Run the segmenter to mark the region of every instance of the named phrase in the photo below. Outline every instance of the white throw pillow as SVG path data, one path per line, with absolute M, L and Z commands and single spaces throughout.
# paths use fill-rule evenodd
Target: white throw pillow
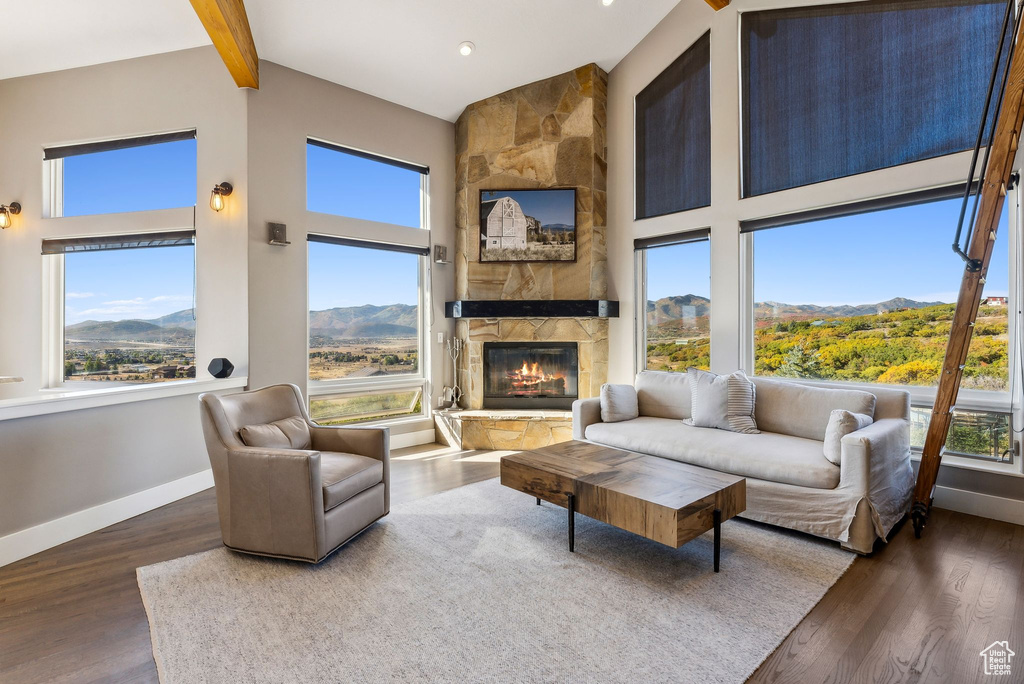
M 601 385 L 600 396 L 601 420 L 606 423 L 623 421 L 635 419 L 639 416 L 637 392 L 632 385 L 624 384 L 606 384 Z
M 837 466 L 841 465 L 841 441 L 844 436 L 872 424 L 873 420 L 871 416 L 842 409 L 836 409 L 831 412 L 824 439 L 824 457 Z
M 683 422 L 693 426 L 716 428 L 740 433 L 755 434 L 759 433 L 754 419 L 755 399 L 755 386 L 741 370 L 727 375 L 718 375 L 690 367 L 688 373 L 691 391 L 691 418 Z

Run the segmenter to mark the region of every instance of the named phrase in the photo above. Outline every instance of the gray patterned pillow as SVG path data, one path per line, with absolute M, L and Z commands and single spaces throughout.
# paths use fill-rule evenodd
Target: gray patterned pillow
M 736 371 L 728 375 L 719 375 L 689 367 L 688 372 L 691 391 L 691 418 L 683 422 L 698 427 L 716 428 L 740 433 L 755 434 L 759 433 L 754 418 L 755 396 L 755 386 L 742 371 Z

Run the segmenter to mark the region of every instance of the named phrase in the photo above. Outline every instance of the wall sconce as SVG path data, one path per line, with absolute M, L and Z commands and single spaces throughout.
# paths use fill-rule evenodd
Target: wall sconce
M 211 195 L 210 206 L 215 212 L 219 212 L 225 207 L 224 197 L 232 194 L 233 186 L 227 182 L 222 182 L 214 187 Z
M 9 205 L 0 205 L 0 229 L 4 229 L 9 228 L 12 222 L 11 215 L 17 215 L 21 213 L 22 206 L 17 202 L 13 202 Z

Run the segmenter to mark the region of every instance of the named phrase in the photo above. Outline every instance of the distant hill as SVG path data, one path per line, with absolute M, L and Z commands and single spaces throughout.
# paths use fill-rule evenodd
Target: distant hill
M 776 302 L 755 302 L 755 318 L 788 318 L 797 319 L 846 317 L 870 315 L 905 309 L 919 309 L 944 304 L 940 301 L 922 302 L 900 297 L 873 304 L 855 305 L 822 306 L 812 305 L 795 305 Z
M 418 323 L 418 307 L 414 305 L 395 304 L 386 306 L 367 305 L 355 307 L 341 307 L 318 311 L 310 311 L 310 331 L 312 335 L 341 339 L 384 337 L 413 337 L 417 335 Z
M 649 334 L 653 337 L 690 337 L 707 333 L 709 328 L 710 299 L 701 296 L 688 294 L 665 297 L 654 301 L 648 300 L 646 306 Z M 899 297 L 873 304 L 826 306 L 803 304 L 790 304 L 778 302 L 755 302 L 755 319 L 811 320 L 822 318 L 840 318 L 869 315 L 905 309 L 919 309 L 943 304 L 943 302 L 923 302 Z
M 174 324 L 176 317 L 185 312 L 180 312 L 157 319 L 147 320 L 96 321 L 88 320 L 65 327 L 65 334 L 68 339 L 80 341 L 133 342 L 157 342 L 177 344 L 190 344 L 194 337 L 194 320 L 190 328 Z M 160 325 L 156 321 L 166 320 L 167 325 Z M 190 321 L 192 310 L 188 311 Z
M 147 322 L 153 323 L 161 327 L 177 327 L 192 330 L 194 330 L 196 323 L 193 309 L 187 309 L 157 318 L 148 320 Z

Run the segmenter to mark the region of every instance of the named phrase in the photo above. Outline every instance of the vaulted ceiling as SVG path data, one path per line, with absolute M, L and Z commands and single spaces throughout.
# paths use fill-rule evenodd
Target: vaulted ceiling
M 467 104 L 499 92 L 592 62 L 611 70 L 676 4 L 679 0 L 616 0 L 607 8 L 600 0 L 288 0 L 246 0 L 245 6 L 260 57 L 439 117 L 453 121 Z M 76 67 L 207 45 L 211 42 L 188 0 L 0 0 L 0 14 L 4 27 L 0 48 L 0 79 Z M 471 41 L 477 46 L 472 55 L 463 58 L 457 48 L 462 41 Z

